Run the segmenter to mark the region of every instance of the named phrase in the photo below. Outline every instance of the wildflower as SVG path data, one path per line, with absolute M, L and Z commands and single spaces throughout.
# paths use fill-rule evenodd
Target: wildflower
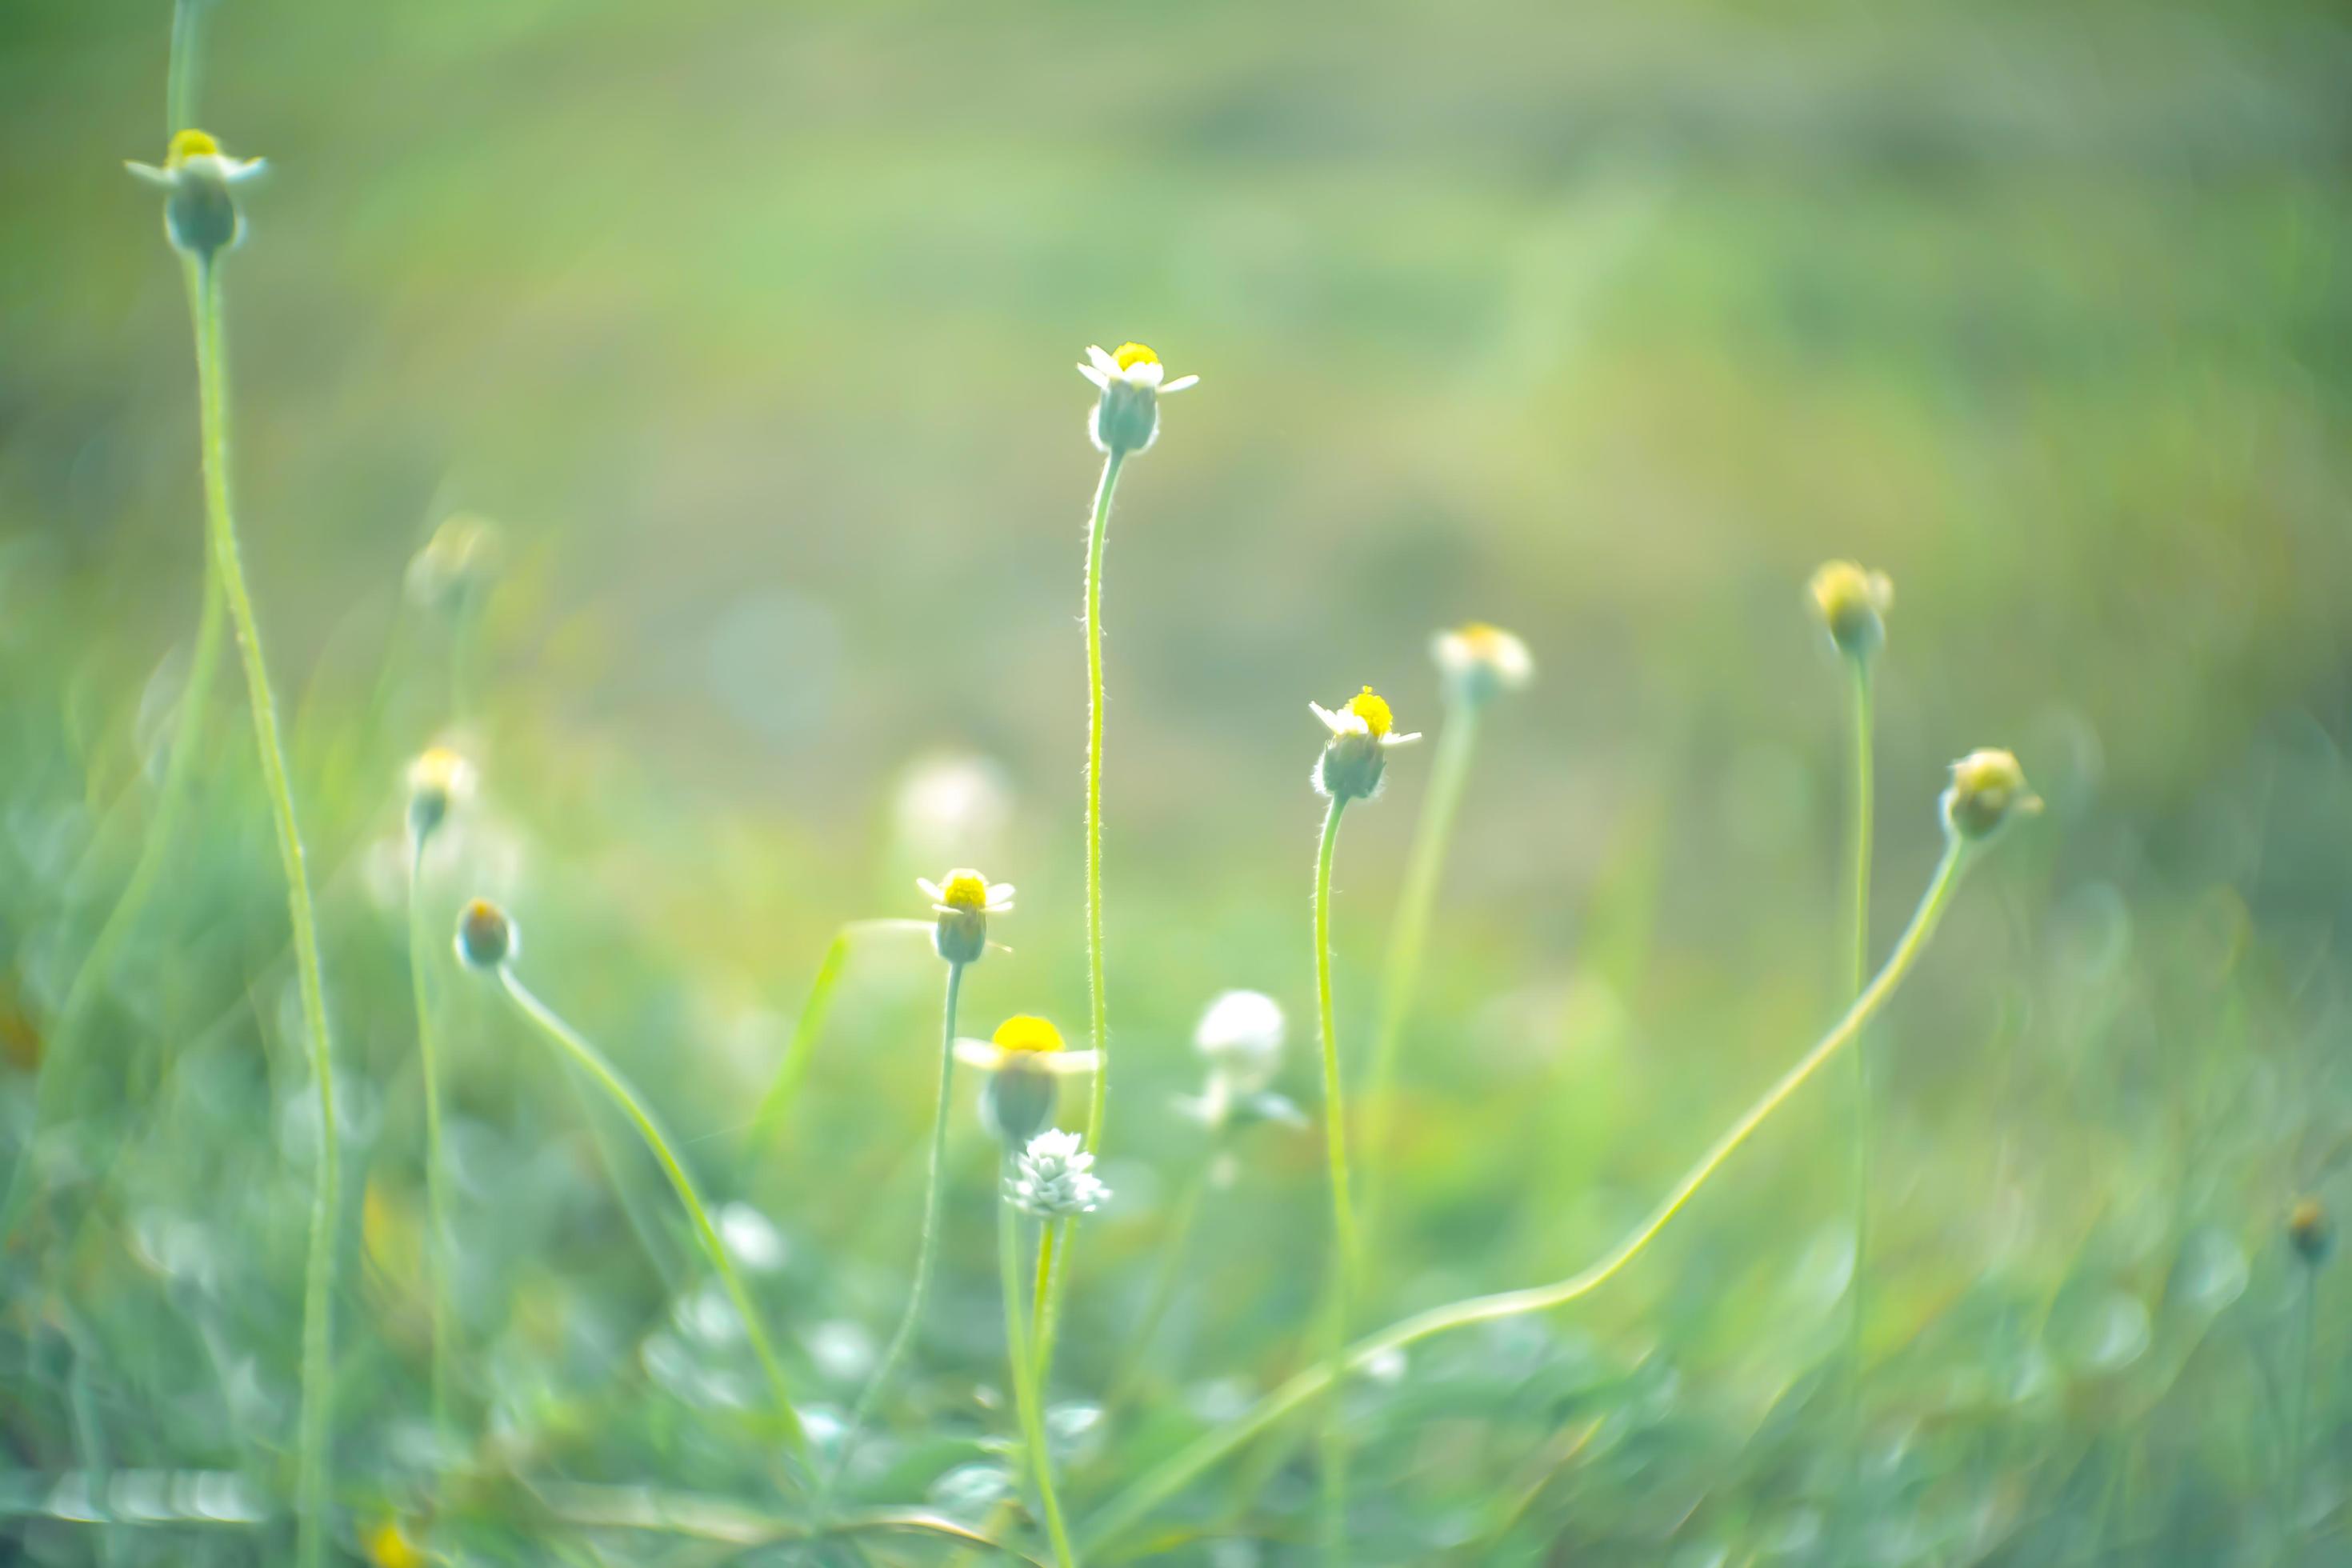
M 176 132 L 168 145 L 164 164 L 161 167 L 126 160 L 126 167 L 137 178 L 165 192 L 164 229 L 173 246 L 200 261 L 209 262 L 218 251 L 234 247 L 242 237 L 245 221 L 230 187 L 250 180 L 264 171 L 264 159 L 242 160 L 223 153 L 214 136 L 193 128 Z
M 2043 802 L 2031 792 L 2016 757 L 2007 750 L 1985 749 L 1974 752 L 1952 764 L 1952 783 L 1943 795 L 1943 813 L 1949 827 L 1969 840 L 1984 840 L 1999 830 L 2013 814 L 2031 815 L 2040 812 Z
M 1237 1094 L 1253 1093 L 1268 1086 L 1277 1069 L 1285 1040 L 1285 1019 L 1280 1006 L 1271 997 L 1255 991 L 1232 989 L 1214 998 L 1195 1028 L 1194 1047 L 1209 1062 L 1212 1075 Z
M 952 869 L 940 883 L 917 878 L 917 886 L 930 900 L 938 918 L 934 934 L 935 951 L 949 963 L 966 964 L 977 962 L 986 950 L 987 916 L 1012 911 L 1013 884 L 990 884 L 980 872 L 968 868 Z
M 1013 1016 L 1001 1024 L 989 1042 L 960 1038 L 953 1047 L 957 1060 L 990 1075 L 981 1096 L 982 1120 L 1008 1148 L 1018 1149 L 1052 1122 L 1059 1077 L 1094 1071 L 1099 1061 L 1097 1051 L 1068 1051 L 1059 1032 L 1050 1021 L 1034 1016 Z
M 1089 363 L 1076 367 L 1101 393 L 1089 426 L 1094 445 L 1108 455 L 1117 457 L 1149 448 L 1158 433 L 1158 397 L 1190 388 L 1200 380 L 1195 374 L 1163 382 L 1164 368 L 1155 353 L 1146 345 L 1127 342 L 1113 353 L 1093 345 L 1086 350 Z
M 1893 606 L 1892 581 L 1883 573 L 1869 571 L 1852 562 L 1841 560 L 1826 563 L 1812 575 L 1809 587 L 1816 610 L 1838 651 L 1851 658 L 1865 658 L 1874 654 L 1885 641 L 1884 616 Z
M 2294 1205 L 2288 1215 L 2287 1233 L 2290 1243 L 2298 1257 L 2306 1264 L 2315 1267 L 2326 1261 L 2333 1248 L 2335 1235 L 2332 1220 L 2325 1206 L 2315 1196 L 2304 1196 Z
M 503 534 L 495 522 L 476 513 L 458 511 L 446 518 L 410 562 L 404 583 L 411 602 L 423 609 L 457 620 L 478 605 L 498 573 L 504 557 Z
M 475 898 L 462 910 L 456 942 L 457 952 L 463 962 L 472 967 L 487 970 L 501 968 L 520 954 L 520 934 L 505 910 L 487 900 Z
M 1083 1151 L 1084 1134 L 1050 1129 L 1034 1135 L 1015 1157 L 1013 1173 L 1004 1184 L 1004 1196 L 1025 1215 L 1050 1223 L 1092 1212 L 1113 1194 L 1092 1173 L 1095 1156 Z
M 1524 688 L 1533 676 L 1533 661 L 1525 643 L 1518 637 L 1486 623 L 1472 622 L 1455 629 L 1439 633 L 1433 640 L 1433 656 L 1444 679 L 1449 698 L 1475 708 L 1497 693 Z
M 408 1538 L 396 1519 L 385 1516 L 363 1534 L 362 1544 L 367 1561 L 375 1568 L 427 1568 L 430 1559 L 424 1551 Z
M 425 751 L 412 763 L 407 774 L 409 792 L 408 823 L 413 840 L 420 845 L 442 824 L 452 808 L 470 797 L 477 779 L 474 768 L 463 756 L 449 749 L 436 746 Z
M 1320 758 L 1314 781 L 1318 793 L 1336 799 L 1369 798 L 1380 788 L 1387 749 L 1419 741 L 1420 733 L 1396 734 L 1391 707 L 1368 685 L 1336 712 L 1310 701 L 1309 706 L 1329 732 L 1330 737 Z

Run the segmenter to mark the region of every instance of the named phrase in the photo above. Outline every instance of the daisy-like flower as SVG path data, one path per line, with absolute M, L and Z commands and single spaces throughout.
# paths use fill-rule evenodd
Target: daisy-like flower
M 478 776 L 472 764 L 454 750 L 437 746 L 425 751 L 412 763 L 407 774 L 409 792 L 408 823 L 413 838 L 420 843 L 439 827 L 453 807 L 463 804 L 473 793 Z
M 1088 362 L 1076 368 L 1099 389 L 1100 396 L 1091 419 L 1090 433 L 1096 447 L 1108 455 L 1118 456 L 1149 448 L 1158 434 L 1158 397 L 1194 386 L 1201 378 L 1191 374 L 1165 381 L 1165 368 L 1150 346 L 1129 342 L 1110 353 L 1093 344 L 1086 350 Z
M 520 954 L 520 932 L 505 910 L 487 899 L 474 899 L 461 911 L 455 944 L 458 956 L 467 966 L 483 970 L 499 969 Z
M 1396 733 L 1391 706 L 1368 685 L 1335 712 L 1310 701 L 1309 707 L 1330 733 L 1313 779 L 1318 793 L 1336 799 L 1369 798 L 1381 787 L 1387 749 L 1420 741 L 1420 732 Z
M 1011 1150 L 1019 1148 L 1052 1123 L 1060 1078 L 1096 1070 L 1100 1058 L 1097 1050 L 1069 1051 L 1056 1027 L 1048 1020 L 1035 1016 L 1014 1016 L 1004 1020 L 989 1041 L 961 1038 L 954 1044 L 955 1059 L 989 1075 L 980 1100 L 983 1121 Z
M 405 589 L 412 603 L 427 611 L 458 620 L 479 604 L 497 574 L 504 556 L 504 539 L 498 523 L 478 514 L 461 511 L 451 514 L 437 526 L 425 546 L 413 557 L 405 573 Z
M 1111 1192 L 1092 1172 L 1095 1156 L 1084 1151 L 1082 1133 L 1049 1129 L 1034 1136 L 1014 1158 L 1013 1174 L 1004 1183 L 1004 1196 L 1024 1213 L 1049 1224 L 1092 1212 L 1111 1197 Z
M 977 870 L 960 868 L 950 871 L 939 883 L 918 878 L 916 885 L 929 900 L 938 918 L 934 934 L 935 950 L 943 960 L 959 965 L 977 963 L 987 946 L 987 916 L 1011 912 L 1015 889 L 1012 884 L 992 884 Z
M 164 224 L 167 237 L 177 249 L 207 262 L 220 250 L 234 247 L 242 237 L 245 223 L 230 188 L 257 176 L 265 168 L 264 159 L 241 160 L 223 153 L 215 138 L 200 130 L 179 131 L 171 140 L 163 167 L 126 160 L 126 167 L 135 177 L 165 192 Z
M 1533 661 L 1525 643 L 1514 634 L 1481 621 L 1436 634 L 1431 648 L 1450 698 L 1474 706 L 1480 704 L 1500 691 L 1522 689 L 1533 677 Z
M 2036 815 L 2042 807 L 2042 801 L 2030 790 L 2016 756 L 2007 750 L 1983 749 L 1973 752 L 1951 764 L 1952 782 L 1942 798 L 1945 819 L 1952 830 L 1971 840 L 1984 840 L 1999 830 L 2012 815 Z
M 1835 648 L 1849 657 L 1866 658 L 1875 653 L 1885 641 L 1884 616 L 1893 607 L 1893 583 L 1885 573 L 1869 571 L 1851 561 L 1831 561 L 1818 569 L 1809 583 L 1809 594 Z

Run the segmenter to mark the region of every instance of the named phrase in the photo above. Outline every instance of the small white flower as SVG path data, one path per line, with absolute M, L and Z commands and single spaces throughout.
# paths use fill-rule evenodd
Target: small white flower
M 240 159 L 223 153 L 214 137 L 199 130 L 182 130 L 172 138 L 163 167 L 125 160 L 125 167 L 137 178 L 165 192 L 165 226 L 167 237 L 175 247 L 205 260 L 242 238 L 244 221 L 229 189 L 264 173 L 264 159 Z
M 1268 995 L 1251 990 L 1232 990 L 1216 996 L 1201 1018 L 1194 1036 L 1194 1047 L 1210 1063 L 1213 1079 L 1230 1097 L 1255 1093 L 1270 1083 L 1278 1067 L 1285 1039 L 1285 1019 L 1280 1006 Z
M 1121 454 L 1149 448 L 1158 435 L 1157 398 L 1163 394 L 1172 395 L 1197 384 L 1200 376 L 1191 374 L 1166 381 L 1164 367 L 1150 347 L 1129 342 L 1112 353 L 1092 344 L 1087 349 L 1087 362 L 1076 367 L 1101 394 L 1091 419 L 1090 434 L 1096 447 L 1108 454 Z
M 1092 1173 L 1094 1156 L 1083 1150 L 1083 1134 L 1050 1129 L 1036 1134 L 1015 1157 L 1013 1175 L 1005 1183 L 1005 1197 L 1024 1213 L 1050 1223 L 1093 1212 L 1113 1194 Z
M 410 795 L 408 818 L 412 834 L 420 840 L 432 835 L 452 810 L 472 797 L 478 776 L 472 764 L 459 753 L 446 747 L 436 746 L 420 754 L 410 765 L 407 775 Z
M 1335 799 L 1365 799 L 1378 793 L 1384 770 L 1386 750 L 1420 741 L 1419 732 L 1397 734 L 1389 704 L 1368 686 L 1336 712 L 1310 700 L 1309 707 L 1330 733 L 1311 779 L 1318 793 Z
M 916 886 L 931 900 L 934 911 L 943 915 L 978 913 L 993 914 L 1011 912 L 1015 888 L 1013 884 L 990 883 L 978 872 L 965 868 L 950 871 L 943 880 L 936 883 L 928 879 L 916 878 Z
M 1474 701 L 1482 701 L 1497 691 L 1520 689 L 1532 679 L 1535 666 L 1526 644 L 1518 637 L 1491 625 L 1475 622 L 1435 635 L 1431 651 L 1450 689 Z
M 1420 732 L 1400 734 L 1393 731 L 1391 712 L 1386 701 L 1368 686 L 1339 710 L 1328 710 L 1310 700 L 1308 705 L 1335 740 L 1369 736 L 1383 748 L 1409 744 L 1423 739 Z
M 996 1030 L 992 1040 L 961 1037 L 954 1042 L 953 1052 L 957 1061 L 982 1071 L 996 1072 L 1011 1068 L 1058 1077 L 1081 1074 L 1093 1070 L 1098 1062 L 1098 1053 L 1093 1050 L 1068 1050 L 1057 1028 L 1048 1020 L 1038 1016 L 1017 1015 L 1007 1018 Z

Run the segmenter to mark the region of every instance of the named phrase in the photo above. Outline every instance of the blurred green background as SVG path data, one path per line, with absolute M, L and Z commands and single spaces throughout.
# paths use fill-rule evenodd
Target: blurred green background
M 1400 1205 L 1366 1321 L 1558 1275 L 1611 1242 L 1838 1010 L 1843 685 L 1801 593 L 1823 558 L 1890 573 L 1897 595 L 1880 692 L 1882 950 L 1937 847 L 1934 795 L 1952 757 L 2013 747 L 2051 809 L 2011 835 L 1874 1039 L 1883 1088 L 1870 1376 L 1858 1425 L 1832 1375 L 1843 1332 L 1849 1112 L 1843 1072 L 1772 1125 L 1625 1280 L 1557 1316 L 1417 1350 L 1395 1378 L 1361 1385 L 1359 1528 L 1367 1562 L 2341 1562 L 2352 1551 L 2352 1284 L 2323 1273 L 2307 1372 L 2281 1220 L 2298 1194 L 2352 1206 L 2352 31 L 2329 5 L 757 5 L 254 1 L 204 7 L 201 122 L 269 172 L 227 269 L 241 518 L 328 927 L 329 987 L 352 1112 L 338 1472 L 353 1517 L 440 1516 L 457 1561 L 705 1561 L 664 1534 L 565 1523 L 544 1482 L 641 1483 L 757 1499 L 714 1349 L 697 1339 L 690 1250 L 632 1243 L 559 1069 L 453 967 L 447 992 L 473 1394 L 487 1434 L 468 1489 L 436 1500 L 421 1458 L 415 1025 L 402 935 L 399 770 L 453 734 L 482 763 L 485 797 L 431 866 L 435 923 L 474 890 L 509 902 L 533 984 L 650 1088 L 720 1194 L 781 1256 L 761 1289 L 819 1404 L 852 1397 L 911 1263 L 937 968 L 918 942 L 864 948 L 784 1138 L 739 1148 L 824 944 L 841 921 L 922 913 L 914 876 L 971 863 L 1021 887 L 963 1017 L 978 1034 L 1005 1013 L 1087 1014 L 1081 900 L 1086 343 L 1140 339 L 1202 383 L 1129 468 L 1108 570 L 1109 993 L 1118 1065 L 1105 1175 L 1119 1194 L 1089 1226 L 1058 1394 L 1075 1442 L 1065 1490 L 1080 1514 L 1297 1361 L 1325 1218 L 1319 1142 L 1266 1128 L 1212 1198 L 1145 1396 L 1088 1423 L 1202 1156 L 1186 1040 L 1215 992 L 1236 984 L 1282 1000 L 1304 1047 L 1284 1083 L 1315 1101 L 1307 895 L 1313 717 L 1370 681 L 1420 730 L 1442 719 L 1426 639 L 1440 626 L 1493 620 L 1527 638 L 1540 668 L 1487 724 L 1410 1036 L 1395 1146 Z M 12 1159 L 47 1022 L 134 858 L 199 584 L 200 505 L 188 327 L 173 263 L 121 158 L 160 159 L 169 7 L 159 0 L 13 6 L 0 16 L 0 1093 Z M 276 1523 L 94 1529 L 59 1500 L 60 1476 L 107 1469 L 244 1471 L 266 1500 L 289 1440 L 309 1131 L 279 887 L 233 666 L 197 795 L 203 815 L 142 925 L 49 1182 L 99 1218 L 7 1260 L 0 1545 L 43 1563 L 270 1561 Z M 988 1167 L 963 1092 L 944 1296 L 861 1491 L 977 1510 L 992 1502 L 997 1379 Z M 1335 928 L 1341 1032 L 1361 1045 L 1427 755 L 1403 752 L 1382 801 L 1350 816 Z M 1314 1483 L 1305 1458 L 1265 1452 L 1188 1493 L 1169 1560 L 1307 1561 Z M 495 518 L 509 566 L 479 628 L 477 711 L 453 720 L 445 629 L 404 597 L 407 562 L 459 510 Z M 2285 1480 L 2285 1403 L 2313 1396 L 2299 1491 Z

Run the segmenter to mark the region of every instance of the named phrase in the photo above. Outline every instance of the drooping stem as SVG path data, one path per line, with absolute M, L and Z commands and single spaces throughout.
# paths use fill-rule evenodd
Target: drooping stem
M 1346 1370 L 1358 1370 L 1387 1352 L 1458 1328 L 1554 1309 L 1578 1300 L 1612 1279 L 1636 1258 L 1753 1134 L 1853 1037 L 1886 1003 L 1923 952 L 1971 858 L 1969 842 L 1953 836 L 1907 928 L 1875 978 L 1835 1025 L 1716 1141 L 1654 1210 L 1606 1254 L 1584 1269 L 1554 1283 L 1472 1298 L 1414 1315 L 1353 1343 L 1341 1359 Z M 1206 1433 L 1117 1496 L 1090 1524 L 1087 1537 L 1090 1549 L 1122 1533 L 1244 1444 L 1324 1393 L 1335 1381 L 1331 1363 L 1322 1362 L 1299 1373 L 1240 1416 Z
M 907 919 L 852 921 L 840 928 L 830 943 L 771 1081 L 759 1100 L 744 1134 L 740 1152 L 749 1159 L 767 1148 L 784 1121 L 811 1068 L 814 1051 L 830 1011 L 835 990 L 844 975 L 853 945 L 859 937 L 890 931 L 931 933 L 935 921 Z
M 1346 1138 L 1346 1106 L 1342 1089 L 1330 968 L 1329 927 L 1332 870 L 1340 824 L 1349 796 L 1332 795 L 1318 846 L 1313 903 L 1315 963 L 1330 1194 L 1333 1217 L 1327 1327 L 1328 1358 L 1325 1368 L 1329 1387 L 1321 1430 L 1322 1539 L 1326 1561 L 1338 1565 L 1346 1562 L 1347 1454 L 1340 1404 L 1345 1343 L 1358 1254 Z
M 929 1149 L 926 1191 L 913 1283 L 899 1324 L 845 1426 L 828 1490 L 837 1487 L 849 1464 L 862 1430 L 917 1334 L 938 1252 L 946 1163 L 946 1139 L 951 1097 L 957 1013 L 963 963 L 950 962 L 943 1006 L 937 1095 Z
M 1075 1561 L 1054 1480 L 1052 1456 L 1047 1446 L 1022 1295 L 1022 1273 L 1018 1246 L 1019 1212 L 1010 1200 L 999 1196 L 999 1265 L 1008 1360 L 1008 1377 L 1012 1383 L 1027 1467 L 1036 1490 L 1058 1568 L 1073 1568 Z M 1006 1157 L 1000 1186 L 1010 1183 L 1011 1161 Z
M 1851 1276 L 1848 1358 L 1850 1415 L 1858 1440 L 1862 1417 L 1861 1387 L 1864 1376 L 1874 1150 L 1873 1079 L 1867 1039 L 1858 1039 L 1853 1052 L 1853 1175 L 1852 1198 L 1853 1243 Z M 1852 788 L 1853 837 L 1849 854 L 1853 875 L 1851 910 L 1853 953 L 1849 996 L 1859 996 L 1868 976 L 1870 877 L 1874 831 L 1873 706 L 1872 675 L 1867 653 L 1848 657 L 1852 674 L 1853 768 Z
M 320 1562 L 325 1544 L 331 1390 L 333 1233 L 339 1206 L 340 1152 L 331 1058 L 315 916 L 299 828 L 257 616 L 244 579 L 230 497 L 228 409 L 219 282 L 215 266 L 191 257 L 185 266 L 197 360 L 205 490 L 213 570 L 234 626 L 248 691 L 260 764 L 286 881 L 301 1005 L 318 1102 L 320 1139 L 306 1274 L 297 1491 L 298 1559 L 306 1566 Z
M 1108 521 L 1125 453 L 1115 449 L 1106 458 L 1093 505 L 1085 574 L 1085 621 L 1088 687 L 1088 738 L 1086 815 L 1086 901 L 1089 980 L 1091 1046 L 1100 1055 L 1091 1088 L 1086 1133 L 1087 1146 L 1100 1155 L 1104 1137 L 1109 1062 L 1104 951 L 1101 865 L 1105 689 L 1101 637 L 1102 579 Z
M 1404 1026 L 1414 1002 L 1436 896 L 1475 749 L 1481 703 L 1474 700 L 1461 701 L 1451 713 L 1436 742 L 1428 792 L 1411 850 L 1387 948 L 1365 1103 L 1369 1107 L 1366 1222 L 1379 1226 L 1387 1175 L 1385 1162 L 1392 1123 L 1391 1098 Z
M 429 1294 L 431 1406 L 436 1431 L 448 1431 L 450 1258 L 443 1133 L 438 1028 L 426 976 L 427 955 L 436 951 L 425 920 L 420 889 L 424 858 L 429 833 L 415 834 L 408 891 L 409 962 L 425 1108 L 427 1216 L 425 1253 Z
M 707 1258 L 726 1288 L 769 1385 L 776 1419 L 794 1454 L 805 1464 L 809 1455 L 807 1437 L 759 1313 L 690 1175 L 650 1110 L 617 1069 L 593 1046 L 526 987 L 509 967 L 498 972 L 504 989 L 521 1013 L 598 1084 L 629 1120 L 670 1181 Z

